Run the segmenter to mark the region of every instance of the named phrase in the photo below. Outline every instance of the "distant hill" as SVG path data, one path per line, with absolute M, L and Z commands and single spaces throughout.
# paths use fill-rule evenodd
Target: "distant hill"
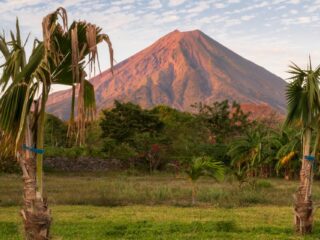
M 285 112 L 285 102 L 284 91 L 286 82 L 272 73 L 235 53 L 198 30 L 183 32 L 176 30 L 161 38 L 152 45 L 123 61 L 115 66 L 114 77 L 108 70 L 91 79 L 96 91 L 97 106 L 99 110 L 112 106 L 114 100 L 134 102 L 146 108 L 161 104 L 165 104 L 181 110 L 189 111 L 195 102 L 203 102 L 207 103 L 229 99 L 245 104 L 246 108 L 252 104 L 254 110 L 259 106 L 268 107 L 281 113 Z M 71 101 L 71 90 L 65 90 L 50 95 L 47 106 L 48 111 L 64 119 L 68 119 Z

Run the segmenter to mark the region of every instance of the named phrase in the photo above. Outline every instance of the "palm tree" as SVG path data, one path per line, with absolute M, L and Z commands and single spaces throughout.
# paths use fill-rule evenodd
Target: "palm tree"
M 311 194 L 313 175 L 313 163 L 315 159 L 317 150 L 319 146 L 319 121 L 320 99 L 319 83 L 320 71 L 320 67 L 318 67 L 314 70 L 312 69 L 311 60 L 310 61 L 307 70 L 303 70 L 295 64 L 290 65 L 291 82 L 288 85 L 286 92 L 288 107 L 288 111 L 285 126 L 292 125 L 297 122 L 301 125 L 302 131 L 302 154 L 300 174 L 300 184 L 294 196 L 294 215 L 296 231 L 302 234 L 311 233 L 313 226 L 313 217 L 314 211 Z M 312 144 L 312 136 L 313 132 L 316 133 L 316 138 Z
M 74 89 L 78 88 L 77 132 L 79 137 L 79 143 L 83 144 L 85 122 L 93 117 L 95 105 L 94 89 L 90 82 L 86 80 L 85 66 L 89 64 L 91 72 L 97 60 L 97 44 L 103 41 L 108 42 L 111 64 L 113 59 L 111 43 L 107 35 L 101 33 L 101 29 L 92 24 L 80 21 L 74 22 L 68 27 L 67 14 L 64 8 L 59 8 L 44 18 L 42 23 L 43 41 L 35 40 L 30 58 L 26 59 L 25 44 L 21 40 L 18 20 L 16 26 L 16 34 L 11 33 L 11 40 L 7 41 L 4 35 L 0 37 L 0 50 L 4 57 L 5 63 L 2 67 L 2 76 L 0 80 L 0 128 L 7 136 L 6 143 L 12 144 L 0 144 L 7 152 L 14 151 L 23 173 L 24 189 L 24 204 L 21 214 L 23 218 L 26 239 L 48 239 L 51 220 L 50 212 L 43 191 L 43 157 L 45 113 L 46 102 L 52 85 L 57 84 L 62 84 L 70 86 Z M 71 122 L 74 121 L 75 101 L 75 90 L 72 97 Z M 62 25 L 57 21 L 61 17 Z
M 190 164 L 186 172 L 192 184 L 192 204 L 196 204 L 196 198 L 197 188 L 196 183 L 198 179 L 202 176 L 208 176 L 213 178 L 217 180 L 221 180 L 223 178 L 225 170 L 223 163 L 215 160 L 207 156 L 203 156 L 205 157 L 197 157 L 192 159 Z
M 293 177 L 295 169 L 296 169 L 297 161 L 299 159 L 301 150 L 301 133 L 292 128 L 286 128 L 288 129 L 284 129 L 279 133 L 275 134 L 275 138 L 277 138 L 279 143 L 279 146 L 277 152 L 276 157 L 278 161 L 276 165 L 276 169 L 278 173 L 281 169 L 284 169 L 284 176 L 286 180 L 288 180 Z
M 262 133 L 258 130 L 254 129 L 249 131 L 244 135 L 237 138 L 231 143 L 227 154 L 231 157 L 231 163 L 235 168 L 239 169 L 246 168 L 249 174 L 250 171 L 252 176 L 256 175 L 255 171 L 257 168 L 263 161 L 264 154 L 263 153 L 266 142 L 266 138 L 264 137 L 264 133 Z
M 278 144 L 277 139 L 273 138 L 274 132 L 266 129 L 260 126 L 257 128 L 251 129 L 244 135 L 237 138 L 229 145 L 229 149 L 227 153 L 231 159 L 231 164 L 234 169 L 233 173 L 239 182 L 239 186 L 241 187 L 243 183 L 247 182 L 255 187 L 256 180 L 254 177 L 260 176 L 264 177 L 268 177 L 270 175 L 273 164 L 275 160 L 276 152 Z M 253 177 L 249 182 L 249 177 Z

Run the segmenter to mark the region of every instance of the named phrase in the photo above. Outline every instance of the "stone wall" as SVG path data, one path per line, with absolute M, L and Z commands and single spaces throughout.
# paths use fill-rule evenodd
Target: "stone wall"
M 122 166 L 120 161 L 115 159 L 106 159 L 90 157 L 67 158 L 65 157 L 48 157 L 44 159 L 44 167 L 49 170 L 58 171 L 74 172 L 89 171 L 101 171 L 116 170 L 122 169 Z

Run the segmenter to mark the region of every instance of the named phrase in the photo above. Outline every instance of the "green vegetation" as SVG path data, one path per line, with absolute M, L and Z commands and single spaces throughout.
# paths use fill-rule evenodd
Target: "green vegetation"
M 185 175 L 177 180 L 174 175 L 162 174 L 131 176 L 116 173 L 110 174 L 103 173 L 87 174 L 82 173 L 80 177 L 73 174 L 54 175 L 46 173 L 46 186 L 54 220 L 51 233 L 54 239 L 147 239 L 262 239 L 317 239 L 320 233 L 316 227 L 314 234 L 307 237 L 300 237 L 293 233 L 292 224 L 291 197 L 298 182 L 279 179 L 272 179 L 258 180 L 256 190 L 247 185 L 241 189 L 237 188 L 237 183 L 228 178 L 222 182 L 217 182 L 210 178 L 204 177 L 198 181 L 198 200 L 196 205 L 191 206 L 191 183 Z M 22 229 L 18 206 L 21 202 L 21 178 L 17 175 L 1 175 L 0 180 L 0 240 L 21 239 Z M 320 188 L 318 183 L 314 185 L 314 196 L 320 197 Z M 319 219 L 319 212 L 314 218 Z
M 166 106 L 157 106 L 149 110 L 145 110 L 132 103 L 121 103 L 116 100 L 114 108 L 108 110 L 104 110 L 99 119 L 87 125 L 86 132 L 86 145 L 81 147 L 71 145 L 67 140 L 58 147 L 53 146 L 49 137 L 47 143 L 47 151 L 46 155 L 51 157 L 58 156 L 72 157 L 83 156 L 98 157 L 106 159 L 120 159 L 125 168 L 152 172 L 157 171 L 174 171 L 178 174 L 186 170 L 192 159 L 196 157 L 209 156 L 224 163 L 228 170 L 238 176 L 240 181 L 247 181 L 246 177 L 267 177 L 282 176 L 288 178 L 297 177 L 299 172 L 298 160 L 300 155 L 300 132 L 291 128 L 281 129 L 281 123 L 276 124 L 273 122 L 270 126 L 268 118 L 258 121 L 248 120 L 249 115 L 243 113 L 237 103 L 229 104 L 228 101 L 216 102 L 210 105 L 199 104 L 195 107 L 199 112 L 193 113 L 182 112 Z M 66 132 L 66 123 L 61 122 L 55 126 L 62 128 L 56 132 Z M 48 130 L 47 136 L 52 136 L 51 140 L 56 137 Z
M 49 204 L 60 205 L 128 206 L 142 205 L 155 206 L 160 205 L 174 207 L 189 207 L 193 206 L 208 208 L 216 207 L 218 212 L 223 208 L 233 208 L 236 212 L 244 207 L 263 206 L 271 209 L 275 206 L 290 207 L 292 200 L 292 194 L 298 184 L 294 181 L 285 181 L 281 178 L 296 179 L 299 172 L 299 159 L 301 155 L 300 132 L 293 128 L 282 129 L 280 124 L 269 124 L 268 119 L 257 121 L 248 120 L 248 116 L 241 112 L 236 103 L 231 106 L 228 102 L 216 103 L 209 106 L 201 105 L 211 110 L 192 113 L 181 112 L 166 106 L 158 106 L 146 111 L 135 104 L 116 102 L 113 109 L 105 110 L 99 119 L 86 125 L 86 145 L 80 147 L 65 138 L 59 138 L 58 133 L 66 133 L 68 125 L 53 116 L 47 115 L 47 128 L 45 136 L 46 156 L 55 157 L 77 158 L 82 156 L 102 158 L 106 161 L 117 159 L 121 161 L 125 170 L 115 169 L 111 171 L 91 174 L 84 173 L 58 173 L 46 177 L 46 193 L 49 197 Z M 0 179 L 9 184 L 0 187 L 0 206 L 14 206 L 22 204 L 20 197 L 20 177 L 12 175 L 3 175 Z M 226 170 L 225 180 L 219 183 L 204 175 L 209 175 L 209 168 L 197 168 L 196 159 L 206 159 L 217 163 Z M 232 218 L 226 223 L 218 223 L 219 228 L 235 228 L 233 237 L 239 239 L 238 229 L 243 235 L 244 229 L 239 227 L 239 223 Z M 289 228 L 284 232 L 274 230 L 267 224 L 269 238 L 274 232 L 295 238 Z M 210 237 L 229 236 L 226 231 L 203 233 L 199 230 L 198 234 Z M 186 226 L 177 222 L 181 232 L 177 231 L 177 240 L 191 232 L 183 230 Z M 315 200 L 320 196 L 320 189 L 315 185 L 313 189 Z M 100 229 L 110 225 L 103 225 L 95 230 L 87 230 L 92 234 L 99 234 Z M 167 228 L 161 224 L 155 224 L 152 228 Z M 218 115 L 229 119 L 225 125 Z M 133 227 L 128 223 L 123 223 L 125 229 Z M 252 232 L 252 238 L 263 233 Z M 215 132 L 213 126 L 219 126 L 220 130 Z M 56 231 L 65 234 L 56 225 Z M 218 228 L 213 222 L 212 229 Z M 129 233 L 128 238 L 135 239 Z M 238 133 L 236 125 L 240 126 Z M 165 229 L 163 234 L 168 234 Z M 199 229 L 205 229 L 204 225 Z M 139 232 L 135 236 L 140 237 Z M 56 129 L 52 131 L 54 125 Z
M 136 175 L 131 175 L 130 171 L 123 172 L 67 173 L 46 174 L 46 186 L 49 203 L 56 205 L 85 205 L 106 206 L 149 205 L 192 206 L 192 184 L 186 174 L 180 174 L 178 177 L 173 174 L 163 173 L 145 174 L 140 172 Z M 237 181 L 233 176 L 227 175 L 223 181 L 219 182 L 209 177 L 202 177 L 197 182 L 197 199 L 196 206 L 210 207 L 211 206 L 227 208 L 234 208 L 259 205 L 272 206 L 292 206 L 292 195 L 296 189 L 297 181 L 288 181 L 281 179 L 258 179 L 254 189 L 250 184 L 246 183 L 239 189 Z M 16 206 L 22 204 L 21 194 L 22 184 L 20 175 L 2 175 L 0 178 L 0 206 Z M 314 189 L 314 199 L 320 199 L 320 185 L 315 184 Z
M 193 158 L 189 164 L 188 168 L 186 169 L 186 173 L 191 181 L 192 185 L 192 204 L 196 204 L 196 198 L 197 188 L 196 184 L 200 177 L 204 176 L 208 176 L 217 180 L 221 180 L 224 176 L 224 167 L 222 163 L 211 158 L 206 156 L 203 157 Z
M 150 206 L 107 207 L 79 206 L 76 205 L 70 206 L 52 206 L 52 214 L 55 220 L 52 227 L 52 235 L 54 240 L 62 239 L 75 240 L 81 239 L 92 240 L 107 240 L 130 239 L 149 240 L 172 239 L 180 240 L 207 239 L 213 239 L 222 240 L 229 239 L 244 240 L 248 239 L 257 240 L 277 240 L 290 239 L 294 240 L 303 239 L 307 240 L 318 239 L 320 232 L 316 230 L 314 234 L 307 237 L 301 237 L 292 233 L 292 219 L 291 212 L 289 207 L 267 207 L 261 206 L 244 208 L 228 209 L 215 208 L 211 207 L 207 208 L 188 208 L 161 206 Z M 18 207 L 0 208 L 0 240 L 21 240 L 20 233 L 21 230 L 16 212 L 18 211 Z

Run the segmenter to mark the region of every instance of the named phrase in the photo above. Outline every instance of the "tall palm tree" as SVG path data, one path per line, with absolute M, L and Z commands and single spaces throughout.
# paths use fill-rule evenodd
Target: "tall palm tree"
M 196 183 L 200 177 L 204 176 L 208 176 L 213 178 L 217 180 L 219 180 L 223 178 L 225 170 L 223 163 L 215 160 L 207 156 L 203 156 L 205 157 L 201 157 L 193 158 L 190 163 L 190 164 L 186 170 L 186 172 L 192 184 L 192 204 L 196 204 L 196 198 L 197 188 Z
M 288 107 L 288 111 L 285 126 L 291 125 L 297 122 L 301 125 L 302 131 L 302 154 L 300 176 L 300 184 L 294 196 L 294 215 L 296 231 L 302 234 L 311 233 L 313 226 L 313 217 L 314 211 L 311 196 L 313 173 L 313 164 L 316 157 L 316 153 L 319 146 L 319 122 L 320 100 L 320 92 L 319 88 L 320 78 L 320 66 L 313 70 L 310 59 L 307 70 L 302 69 L 295 64 L 290 65 L 291 82 L 288 85 L 286 92 Z M 312 136 L 314 132 L 316 136 L 313 142 Z
M 67 14 L 64 8 L 59 8 L 44 18 L 42 23 L 43 41 L 35 40 L 32 52 L 29 58 L 26 58 L 25 45 L 21 40 L 18 20 L 16 26 L 16 34 L 11 32 L 11 40 L 7 41 L 4 35 L 0 37 L 0 50 L 5 59 L 5 63 L 2 67 L 2 75 L 0 81 L 0 128 L 8 136 L 5 142 L 10 144 L 0 144 L 8 153 L 13 150 L 22 170 L 24 185 L 24 204 L 21 214 L 23 218 L 26 239 L 48 239 L 51 217 L 43 191 L 43 157 L 45 113 L 46 102 L 52 85 L 57 84 L 62 84 L 70 86 L 74 89 L 78 89 L 77 131 L 79 136 L 79 142 L 83 144 L 85 122 L 93 117 L 95 105 L 94 89 L 90 82 L 86 80 L 85 66 L 89 65 L 89 71 L 92 71 L 97 60 L 97 44 L 103 41 L 108 43 L 112 68 L 113 59 L 112 48 L 108 35 L 101 33 L 101 29 L 89 23 L 80 21 L 74 22 L 68 27 Z M 71 122 L 75 122 L 74 118 L 76 90 L 72 97 Z M 62 25 L 57 21 L 61 17 Z

